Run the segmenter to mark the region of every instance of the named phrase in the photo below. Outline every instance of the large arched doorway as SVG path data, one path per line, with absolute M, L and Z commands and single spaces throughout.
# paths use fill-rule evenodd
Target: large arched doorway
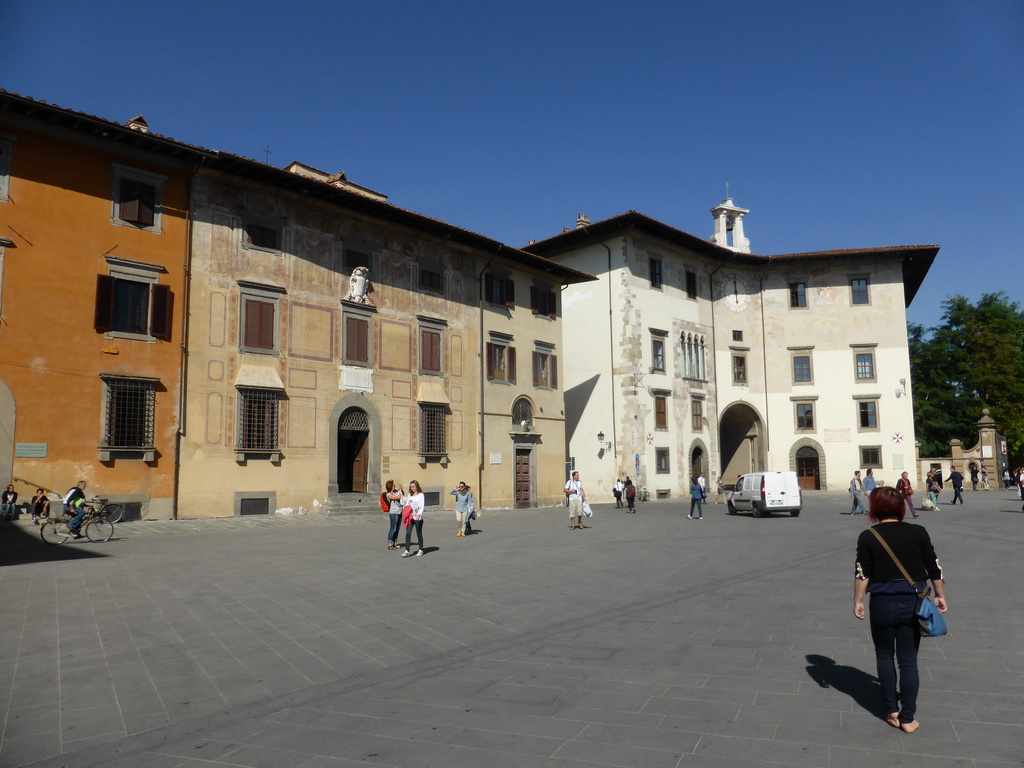
M 691 479 L 702 475 L 709 476 L 708 455 L 704 445 L 701 441 L 697 440 L 692 444 L 690 452 L 689 470 L 690 476 L 683 479 L 688 487 Z
M 338 423 L 337 475 L 339 492 L 363 492 L 367 491 L 368 471 L 369 421 L 366 412 L 359 408 L 352 407 L 343 412 Z
M 791 446 L 789 454 L 789 469 L 796 472 L 801 489 L 805 491 L 827 489 L 827 476 L 826 457 L 823 447 L 813 439 L 805 437 L 798 440 Z
M 721 471 L 725 482 L 731 483 L 741 474 L 765 469 L 765 445 L 764 426 L 760 416 L 754 408 L 745 403 L 735 403 L 724 410 L 720 421 Z

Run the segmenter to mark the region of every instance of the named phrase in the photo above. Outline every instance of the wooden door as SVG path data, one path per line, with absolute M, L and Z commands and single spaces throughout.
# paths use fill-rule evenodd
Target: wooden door
M 531 489 L 531 451 L 527 449 L 516 449 L 515 478 L 515 508 L 524 508 L 532 506 Z
M 356 434 L 357 444 L 352 464 L 352 491 L 362 493 L 367 491 L 368 461 L 368 432 L 360 432 Z
M 805 491 L 820 489 L 819 463 L 818 453 L 811 448 L 805 447 L 798 450 L 796 460 L 796 470 L 800 488 Z

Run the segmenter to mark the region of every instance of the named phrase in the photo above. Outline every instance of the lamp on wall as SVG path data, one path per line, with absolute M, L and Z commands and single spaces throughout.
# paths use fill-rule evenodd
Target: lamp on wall
M 906 378 L 900 378 L 899 381 L 900 386 L 896 388 L 895 394 L 897 398 L 907 395 L 906 388 Z
M 601 446 L 609 450 L 611 449 L 611 442 L 605 440 L 605 435 L 602 430 L 598 432 L 597 438 Z

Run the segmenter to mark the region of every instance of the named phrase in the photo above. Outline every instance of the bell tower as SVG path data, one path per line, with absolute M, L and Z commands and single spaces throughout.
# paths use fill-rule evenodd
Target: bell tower
M 715 231 L 711 239 L 711 243 L 742 253 L 750 253 L 750 241 L 744 236 L 743 219 L 749 210 L 740 208 L 735 205 L 732 199 L 727 197 L 723 202 L 710 210 L 715 219 Z

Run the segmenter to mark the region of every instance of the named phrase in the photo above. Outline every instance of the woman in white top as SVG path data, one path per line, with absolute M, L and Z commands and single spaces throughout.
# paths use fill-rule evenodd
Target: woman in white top
M 419 548 L 415 555 L 420 556 L 424 555 L 422 530 L 425 504 L 425 499 L 418 481 L 414 480 L 409 482 L 409 493 L 404 503 L 412 508 L 412 518 L 406 530 L 405 549 L 402 557 L 408 557 L 413 555 L 410 551 L 412 531 L 415 527 Z

